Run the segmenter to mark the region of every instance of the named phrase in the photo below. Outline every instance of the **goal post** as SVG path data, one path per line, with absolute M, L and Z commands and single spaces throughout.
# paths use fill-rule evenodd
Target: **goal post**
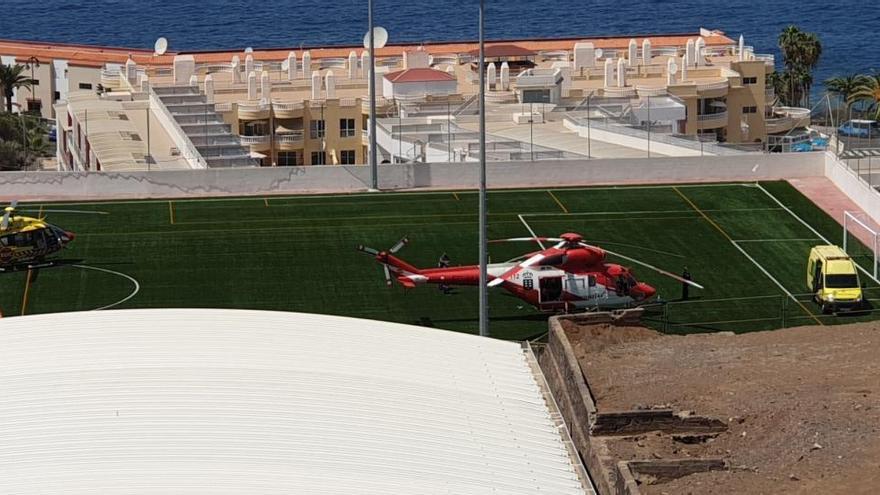
M 844 211 L 843 226 L 843 241 L 842 249 L 855 261 L 870 272 L 875 280 L 878 274 L 878 247 L 880 247 L 880 233 L 850 211 Z

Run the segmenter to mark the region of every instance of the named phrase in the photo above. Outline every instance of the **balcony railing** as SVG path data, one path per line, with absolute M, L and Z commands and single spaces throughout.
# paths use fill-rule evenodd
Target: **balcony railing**
M 245 103 L 239 103 L 238 108 L 239 112 L 263 112 L 269 110 L 269 105 L 264 103 L 255 104 Z
M 772 67 L 776 66 L 775 65 L 775 56 L 772 54 L 755 54 L 754 57 L 755 60 L 764 61 L 765 65 Z
M 696 84 L 697 91 L 708 91 L 728 89 L 730 83 L 726 80 L 722 81 L 707 83 L 700 83 Z
M 724 111 L 722 112 L 712 113 L 706 114 L 702 114 L 698 116 L 698 121 L 702 122 L 717 121 L 727 121 L 728 117 L 728 111 Z
M 288 111 L 299 110 L 304 108 L 303 102 L 277 102 L 273 101 L 272 106 L 275 110 L 282 111 Z
M 269 143 L 270 139 L 270 135 L 263 135 L 261 136 L 240 136 L 240 140 L 243 145 L 252 145 L 265 144 Z
M 280 144 L 295 144 L 302 143 L 304 139 L 303 131 L 299 131 L 291 134 L 286 134 L 276 135 L 275 138 L 276 142 Z

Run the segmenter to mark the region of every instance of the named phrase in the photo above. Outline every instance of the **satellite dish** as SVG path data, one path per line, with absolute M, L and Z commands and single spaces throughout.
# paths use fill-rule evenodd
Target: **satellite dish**
M 380 49 L 384 47 L 387 43 L 389 37 L 386 28 L 376 26 L 373 30 L 374 44 L 376 49 Z M 370 41 L 369 37 L 369 32 L 367 32 L 364 37 L 364 40 L 363 44 L 364 48 L 369 50 Z
M 249 54 L 253 53 L 253 51 L 254 51 L 252 47 L 246 47 L 244 51 L 244 53 Z
M 156 40 L 154 47 L 154 55 L 159 56 L 164 55 L 167 51 L 168 45 L 168 41 L 165 37 L 161 37 Z
M 595 50 L 595 58 L 598 59 L 602 58 L 602 57 L 604 53 L 602 49 L 601 48 Z

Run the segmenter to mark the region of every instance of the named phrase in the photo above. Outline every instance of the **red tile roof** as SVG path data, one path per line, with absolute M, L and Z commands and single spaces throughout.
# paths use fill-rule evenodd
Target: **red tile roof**
M 507 57 L 529 57 L 536 56 L 537 52 L 524 47 L 512 44 L 497 44 L 495 45 L 486 45 L 484 49 L 484 56 L 488 58 Z M 470 56 L 479 56 L 479 48 L 469 51 Z
M 26 58 L 33 55 L 41 59 L 67 59 L 72 65 L 97 66 L 107 63 L 124 63 L 130 54 L 139 65 L 158 66 L 170 66 L 176 53 L 170 52 L 161 56 L 153 56 L 152 50 L 45 42 L 37 42 L 0 39 L 0 54 Z M 627 36 L 596 36 L 496 41 L 486 46 L 513 46 L 530 51 L 555 50 L 571 50 L 577 41 L 591 41 L 596 48 L 611 49 L 626 49 L 631 38 L 641 39 L 649 38 L 655 48 L 670 46 L 684 46 L 688 40 L 700 37 L 698 32 L 677 34 L 631 35 Z M 438 54 L 467 53 L 479 47 L 475 41 L 454 41 L 450 42 L 426 42 L 419 45 L 429 53 Z M 243 56 L 243 50 L 223 50 L 219 51 L 201 51 L 179 52 L 192 54 L 198 63 L 230 62 L 233 55 Z M 305 47 L 311 51 L 312 60 L 347 57 L 351 49 L 360 53 L 362 46 L 336 46 L 332 47 Z M 271 48 L 254 50 L 254 60 L 284 60 L 290 51 L 295 51 L 300 58 L 302 52 L 297 48 Z M 379 57 L 400 56 L 404 50 L 416 48 L 415 44 L 391 43 L 384 48 L 376 50 Z M 717 31 L 705 37 L 707 46 L 735 45 L 734 40 Z
M 457 79 L 454 76 L 442 71 L 428 68 L 411 68 L 385 74 L 385 78 L 394 83 L 423 82 L 437 82 L 454 81 Z

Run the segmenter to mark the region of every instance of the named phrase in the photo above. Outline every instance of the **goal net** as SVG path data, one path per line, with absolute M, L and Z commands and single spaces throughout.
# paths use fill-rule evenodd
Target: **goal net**
M 878 275 L 878 247 L 880 247 L 880 233 L 868 225 L 874 223 L 867 220 L 864 214 L 855 214 L 845 210 L 843 222 L 843 250 L 857 263 L 876 279 Z

